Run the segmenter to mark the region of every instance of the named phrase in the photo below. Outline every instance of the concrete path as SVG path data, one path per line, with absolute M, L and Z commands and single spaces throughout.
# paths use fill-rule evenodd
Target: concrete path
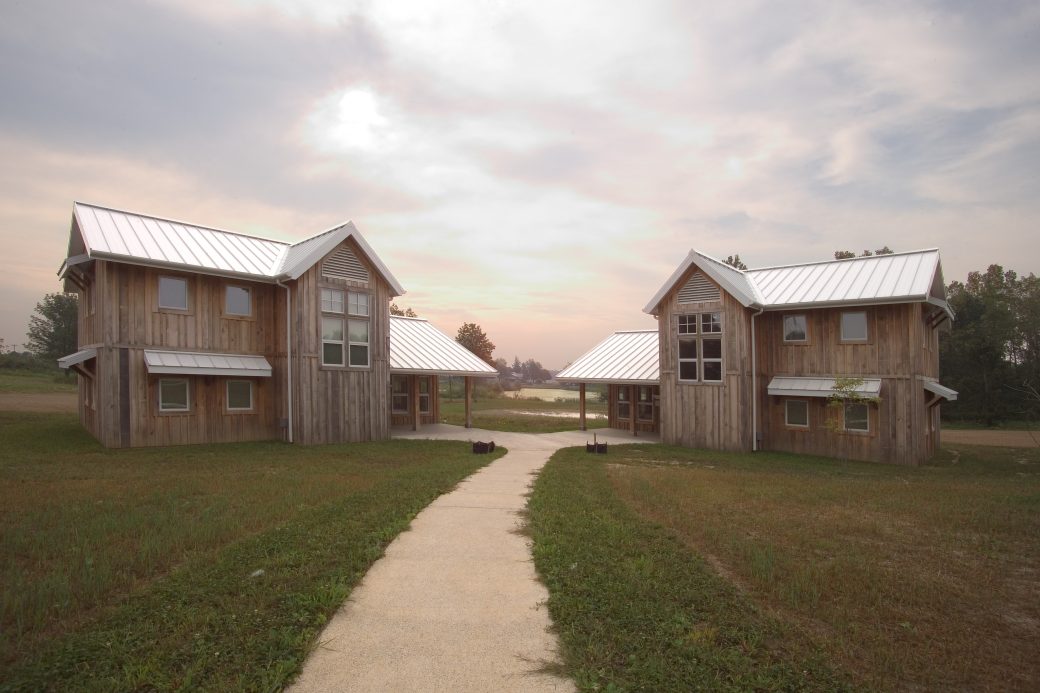
M 528 539 L 517 532 L 530 484 L 550 455 L 560 447 L 583 444 L 593 433 L 515 434 L 437 425 L 423 427 L 420 432 L 395 433 L 395 437 L 494 441 L 508 448 L 508 454 L 464 480 L 453 492 L 441 496 L 417 516 L 410 527 L 389 546 L 327 626 L 297 681 L 288 689 L 293 692 L 344 691 L 574 691 L 572 681 L 548 673 L 545 666 L 558 662 L 556 645 L 545 603 L 549 596 L 534 570 Z M 615 442 L 656 442 L 653 436 L 635 438 L 620 431 L 596 432 L 600 439 Z

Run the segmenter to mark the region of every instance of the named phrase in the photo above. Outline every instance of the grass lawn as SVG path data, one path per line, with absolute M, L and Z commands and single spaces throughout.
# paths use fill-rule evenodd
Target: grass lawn
M 34 393 L 67 392 L 73 393 L 77 391 L 77 379 L 75 375 L 66 377 L 63 372 L 42 372 L 8 369 L 0 369 L 0 393 Z
M 532 399 L 516 399 L 507 396 L 499 398 L 481 398 L 473 402 L 472 414 L 474 427 L 491 430 L 530 433 L 544 433 L 577 430 L 579 426 L 579 405 L 578 401 L 560 402 L 549 402 Z M 462 426 L 465 422 L 464 400 L 442 397 L 440 405 L 441 420 L 445 423 Z M 587 401 L 586 413 L 606 415 L 607 403 Z M 597 419 L 587 417 L 587 429 L 606 428 L 607 418 Z
M 1034 690 L 1040 688 L 1040 490 L 1040 451 L 1002 448 L 963 447 L 944 450 L 932 466 L 910 468 L 764 453 L 744 455 L 657 446 L 624 446 L 602 459 L 571 448 L 555 454 L 537 481 L 530 506 L 536 565 L 550 589 L 549 609 L 559 631 L 569 669 L 583 689 L 660 690 L 690 687 L 745 689 L 854 687 L 883 689 Z
M 424 506 L 481 466 L 502 454 L 475 456 L 458 442 L 404 441 L 306 447 L 261 443 L 106 451 L 81 430 L 74 416 L 0 412 L 0 688 L 22 690 L 278 689 L 298 670 L 316 634 L 383 550 Z

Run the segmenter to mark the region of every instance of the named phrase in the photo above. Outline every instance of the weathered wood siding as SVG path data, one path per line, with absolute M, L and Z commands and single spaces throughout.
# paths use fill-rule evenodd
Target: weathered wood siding
M 721 289 L 721 301 L 680 304 L 678 300 L 679 290 L 696 270 L 695 265 L 677 282 L 675 288 L 660 302 L 658 315 L 660 340 L 660 429 L 662 442 L 694 447 L 741 451 L 749 451 L 752 447 L 749 313 L 736 299 Z M 684 314 L 707 313 L 719 312 L 722 317 L 723 379 L 721 383 L 687 383 L 678 381 L 678 315 Z
M 653 386 L 655 404 L 652 420 L 639 420 L 636 398 L 639 386 L 609 384 L 608 389 L 608 427 L 621 430 L 631 431 L 633 426 L 632 417 L 624 418 L 618 416 L 619 391 L 623 389 L 628 390 L 632 409 L 636 414 L 635 425 L 636 432 L 653 433 L 658 432 L 660 416 L 660 398 L 659 387 Z
M 401 376 L 408 379 L 408 392 L 412 393 L 416 389 L 412 379 L 419 377 L 430 377 L 430 412 L 420 415 L 420 425 L 426 425 L 440 423 L 439 392 L 439 379 L 437 375 L 425 376 L 418 376 L 409 374 Z M 412 422 L 412 413 L 395 413 L 391 411 L 391 426 L 410 426 Z M 408 404 L 411 410 L 411 397 Z

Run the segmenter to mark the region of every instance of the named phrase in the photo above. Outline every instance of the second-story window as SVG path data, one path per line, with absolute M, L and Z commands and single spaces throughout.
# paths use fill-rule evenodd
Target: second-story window
M 251 315 L 251 293 L 250 289 L 239 286 L 226 286 L 225 291 L 225 314 L 235 316 L 243 316 L 247 317 Z
M 722 349 L 722 337 L 723 327 L 721 314 L 717 312 L 678 316 L 678 370 L 679 380 L 685 382 L 721 382 L 723 378 Z
M 788 343 L 806 343 L 808 340 L 807 323 L 807 319 L 805 315 L 785 315 L 783 318 L 783 342 Z
M 160 276 L 158 288 L 158 302 L 159 308 L 178 310 L 187 310 L 188 306 L 188 288 L 186 279 L 180 277 Z
M 366 293 L 349 291 L 347 295 L 348 331 L 348 351 L 349 365 L 355 367 L 366 367 L 370 365 L 370 324 L 368 318 L 370 314 L 370 295 Z
M 840 338 L 842 342 L 864 342 L 868 341 L 868 324 L 866 312 L 861 311 L 841 312 L 841 327 Z

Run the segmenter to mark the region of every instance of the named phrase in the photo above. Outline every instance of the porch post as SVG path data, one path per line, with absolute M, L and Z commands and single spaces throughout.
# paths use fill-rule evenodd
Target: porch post
M 418 431 L 420 423 L 420 397 L 419 376 L 413 374 L 409 376 L 409 383 L 411 394 L 410 398 L 412 414 L 412 431 Z
M 580 431 L 587 431 L 586 420 L 586 383 L 580 383 L 579 388 L 580 410 Z
M 465 428 L 472 428 L 472 377 L 468 375 L 464 377 L 465 401 Z
M 636 425 L 636 407 L 638 406 L 637 397 L 638 393 L 636 385 L 628 385 L 629 392 L 630 414 L 630 425 L 633 437 L 638 435 Z

